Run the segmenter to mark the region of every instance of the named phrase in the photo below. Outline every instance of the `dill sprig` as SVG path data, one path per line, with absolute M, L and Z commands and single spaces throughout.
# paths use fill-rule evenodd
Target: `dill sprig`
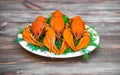
M 16 35 L 16 37 L 13 41 L 14 44 L 16 44 L 20 42 L 21 41 L 23 41 L 23 38 L 18 38 Z M 24 29 L 25 28 L 18 28 L 17 33 L 15 34 L 19 35 L 17 34 L 22 34 Z

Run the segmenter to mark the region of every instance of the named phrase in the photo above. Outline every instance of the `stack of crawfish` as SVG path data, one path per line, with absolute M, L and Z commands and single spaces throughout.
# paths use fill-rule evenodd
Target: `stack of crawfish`
M 70 48 L 74 51 L 76 51 L 81 50 L 81 49 L 86 47 L 89 43 L 90 42 L 90 38 L 89 33 L 85 27 L 85 22 L 79 17 L 81 16 L 76 16 L 72 18 L 69 18 L 67 23 L 64 22 L 63 18 L 64 14 L 58 10 L 54 12 L 53 12 L 50 19 L 50 23 L 49 24 L 46 22 L 46 18 L 42 16 L 38 16 L 34 22 L 30 25 L 26 26 L 23 32 L 22 36 L 25 41 L 31 44 L 36 45 L 41 47 L 44 46 L 48 48 L 50 52 L 52 52 L 56 54 L 63 54 L 65 50 L 69 47 Z M 61 47 L 58 49 L 55 44 L 56 39 L 58 41 L 62 41 Z M 40 42 L 39 39 L 40 39 L 42 35 L 44 35 L 43 42 Z M 77 45 L 75 45 L 75 41 L 77 41 L 80 40 Z

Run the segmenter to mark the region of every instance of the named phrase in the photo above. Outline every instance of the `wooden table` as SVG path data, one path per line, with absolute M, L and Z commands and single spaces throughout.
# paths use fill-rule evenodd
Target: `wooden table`
M 0 0 L 0 74 L 3 75 L 120 75 L 120 0 L 68 0 L 59 0 L 61 1 L 55 0 Z M 100 37 L 100 48 L 95 50 L 94 51 L 90 53 L 90 57 L 88 61 L 89 62 L 83 62 L 82 57 L 83 56 L 73 58 L 65 59 L 56 59 L 52 60 L 49 58 L 44 57 L 33 54 L 29 52 L 24 49 L 18 44 L 13 44 L 13 40 L 15 39 L 16 35 L 17 29 L 26 26 L 26 24 L 33 22 L 35 18 L 39 15 L 42 15 L 47 17 L 49 13 L 57 9 L 58 9 L 60 10 L 71 17 L 75 16 L 76 15 L 80 15 L 87 25 L 92 26 L 94 26 L 96 31 L 99 33 Z

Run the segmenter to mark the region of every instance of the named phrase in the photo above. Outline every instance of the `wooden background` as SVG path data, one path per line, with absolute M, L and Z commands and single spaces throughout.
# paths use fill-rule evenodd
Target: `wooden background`
M 120 75 L 120 0 L 0 0 L 0 75 Z M 75 16 L 76 15 L 80 15 L 86 23 L 86 24 L 90 26 L 94 26 L 96 31 L 99 33 L 100 37 L 100 48 L 95 50 L 94 51 L 90 53 L 90 58 L 87 63 L 82 61 L 82 56 L 73 58 L 65 59 L 56 59 L 52 60 L 49 58 L 44 57 L 32 54 L 24 49 L 18 44 L 13 44 L 13 40 L 15 39 L 17 29 L 26 26 L 26 24 L 31 23 L 38 15 L 42 15 L 46 17 L 47 17 L 49 13 L 57 9 L 58 9 L 60 10 L 71 17 Z

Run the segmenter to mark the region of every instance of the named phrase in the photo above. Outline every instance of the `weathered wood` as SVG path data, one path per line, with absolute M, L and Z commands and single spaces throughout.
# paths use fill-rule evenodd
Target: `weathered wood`
M 49 3 L 42 1 L 38 2 L 38 1 L 33 2 L 29 1 L 16 1 L 18 2 L 5 3 L 1 2 L 0 5 L 1 5 L 0 8 L 2 11 L 0 12 L 0 16 L 4 17 L 7 20 L 5 21 L 12 22 L 31 22 L 39 15 L 47 16 L 47 14 L 54 10 L 59 9 L 61 10 L 68 15 L 70 15 L 70 17 L 72 17 L 76 15 L 81 15 L 82 18 L 87 22 L 120 22 L 120 17 L 119 19 L 120 13 L 119 15 L 120 5 L 116 3 L 119 3 L 119 1 L 115 1 L 114 5 L 113 3 L 112 5 L 112 1 L 108 1 L 108 3 L 100 4 L 93 4 L 95 3 L 87 4 L 68 4 L 54 3 L 55 2 L 57 1 L 50 1 L 53 2 L 53 3 Z M 101 1 L 95 1 L 99 3 Z M 74 11 L 75 12 L 70 12 L 70 11 Z M 36 11 L 39 10 L 41 11 Z M 77 2 L 79 2 L 78 0 Z
M 101 3 L 108 4 L 106 3 L 110 4 L 114 4 L 112 3 L 119 4 L 120 3 L 119 0 L 113 0 L 115 1 L 107 0 L 100 0 L 102 1 L 97 0 L 93 0 L 89 1 L 90 0 L 83 0 L 85 1 L 81 0 L 77 1 L 79 0 L 70 0 L 72 1 L 68 0 L 58 0 L 60 1 L 54 0 L 33 0 L 35 1 L 31 0 L 27 0 L 28 1 L 30 2 L 34 2 L 45 3 L 54 3 L 52 4 L 56 3 L 67 4 L 94 4 L 92 3 L 97 4 L 103 4 Z M 1 0 L 0 2 L 3 3 L 11 3 L 22 2 L 26 1 L 26 0 L 10 0 L 12 1 L 6 0 Z
M 61 63 L 65 62 L 64 63 L 83 62 L 82 57 L 83 56 L 73 58 L 63 59 L 55 59 L 51 60 L 50 58 L 47 58 L 33 54 L 23 49 L 18 49 L 20 50 L 0 50 L 3 52 L 1 53 L 0 54 L 1 57 L 0 64 L 3 64 L 13 62 L 19 63 L 24 62 L 33 62 L 46 63 L 50 63 L 50 62 L 52 63 L 57 62 Z M 120 50 L 118 49 L 112 49 L 106 50 L 101 48 L 99 49 L 98 49 L 94 51 L 91 53 L 90 54 L 90 59 L 88 60 L 89 64 L 90 62 L 93 63 L 91 62 L 97 63 L 104 62 L 102 63 L 107 62 L 119 62 L 120 60 L 120 54 L 119 56 Z
M 68 16 L 72 17 L 76 15 L 80 15 L 83 19 L 85 22 L 120 22 L 120 17 L 119 19 L 120 14 L 115 14 L 119 12 L 118 10 L 120 9 L 116 9 L 116 10 L 113 11 L 115 12 L 110 12 L 113 10 L 107 11 L 105 11 L 105 10 L 98 13 L 99 9 L 98 11 L 96 10 L 78 10 L 74 12 L 70 12 L 68 11 L 73 11 L 75 10 L 63 11 L 63 12 L 67 13 Z M 11 11 L 7 12 L 9 11 L 4 11 L 0 12 L 0 16 L 4 17 L 5 18 L 7 22 L 33 22 L 33 21 L 37 16 L 42 15 L 46 17 L 48 17 L 48 14 L 52 12 L 50 11 L 33 11 L 26 10 L 22 11 L 21 12 L 19 11 Z M 89 12 L 91 13 L 88 13 Z
M 120 75 L 120 23 L 120 0 L 0 0 L 0 75 Z M 86 25 L 93 26 L 94 26 L 96 31 L 99 33 L 100 39 L 100 48 L 95 50 L 94 51 L 90 53 L 90 57 L 88 61 L 83 63 L 82 56 L 73 58 L 61 59 L 52 59 L 36 55 L 29 52 L 24 49 L 18 44 L 13 44 L 13 41 L 17 35 L 16 34 L 18 28 L 23 28 L 28 24 L 34 21 L 34 20 L 38 15 L 42 15 L 48 18 L 48 14 L 57 9 L 58 9 L 65 13 L 67 15 L 71 17 L 75 16 L 76 15 L 80 15 L 82 18 L 86 23 Z
M 48 75 L 52 74 L 57 73 L 61 75 L 64 74 L 69 74 L 67 75 L 73 74 L 77 74 L 81 75 L 82 74 L 89 75 L 93 74 L 94 75 L 107 75 L 109 71 L 109 74 L 111 75 L 115 75 L 120 74 L 119 70 L 120 68 L 118 67 L 120 67 L 119 63 L 115 62 L 117 63 L 110 62 L 100 63 L 86 63 L 88 64 L 84 63 L 81 63 L 77 62 L 79 63 L 67 64 L 69 63 L 64 64 L 66 63 L 62 64 L 53 63 L 51 64 L 52 63 L 47 64 L 31 63 L 22 63 L 18 65 L 17 64 L 11 65 L 0 65 L 2 69 L 1 72 L 7 71 L 6 72 L 10 70 L 11 72 L 20 73 L 25 73 L 23 72 L 34 74 L 39 75 L 40 72 L 42 75 Z M 12 67 L 17 67 L 15 68 L 10 68 Z M 65 65 L 67 66 L 64 66 Z M 8 68 L 5 68 L 6 67 Z

